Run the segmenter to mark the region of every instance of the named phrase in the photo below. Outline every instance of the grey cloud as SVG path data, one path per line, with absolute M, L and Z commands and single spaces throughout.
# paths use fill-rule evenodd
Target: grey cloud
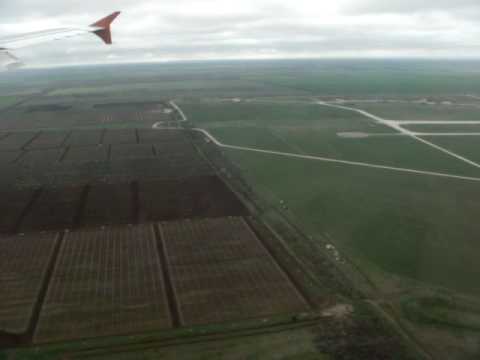
M 428 12 L 442 11 L 448 14 L 458 14 L 471 6 L 479 8 L 476 2 L 465 0 L 454 3 L 440 0 L 418 4 L 408 0 L 350 0 L 348 8 L 330 18 L 324 23 L 315 19 L 315 14 L 324 11 L 316 2 L 300 0 L 295 4 L 300 11 L 294 11 L 279 0 L 257 0 L 257 5 L 240 7 L 232 0 L 177 0 L 173 3 L 158 2 L 154 0 L 126 0 L 82 1 L 38 0 L 32 5 L 30 0 L 19 0 L 14 3 L 9 1 L 0 3 L 0 32 L 3 24 L 16 23 L 28 31 L 29 23 L 54 19 L 63 23 L 73 22 L 83 24 L 118 9 L 124 12 L 114 27 L 114 46 L 106 47 L 91 35 L 63 41 L 56 46 L 43 45 L 18 51 L 18 55 L 28 64 L 40 65 L 142 61 L 172 59 L 199 59 L 267 56 L 278 57 L 368 56 L 374 52 L 394 56 L 442 55 L 471 56 L 480 54 L 480 48 L 475 47 L 477 39 L 480 35 L 480 26 L 460 18 L 454 21 L 431 21 Z M 400 13 L 395 23 L 389 23 L 390 17 L 383 12 Z M 212 4 L 224 4 L 222 9 L 213 8 Z M 419 13 L 412 15 L 411 8 L 418 9 Z
M 233 29 L 240 25 L 246 25 L 260 21 L 266 18 L 260 13 L 254 13 L 256 14 L 230 15 L 225 15 L 220 17 L 216 16 L 201 16 L 203 17 L 186 16 L 178 14 L 161 16 L 161 19 L 168 25 L 175 29 L 187 29 L 191 28 L 200 29 L 224 29 L 228 28 Z
M 344 7 L 344 11 L 352 14 L 360 12 L 371 13 L 405 13 L 409 14 L 416 13 L 438 11 L 445 11 L 457 13 L 461 13 L 472 10 L 480 11 L 480 4 L 478 0 L 396 0 L 358 0 Z
M 66 1 L 52 0 L 17 0 L 13 1 L 7 0 L 0 1 L 0 22 L 12 22 L 21 20 L 27 18 L 52 17 L 62 16 L 63 17 L 74 17 L 80 15 L 103 14 L 109 13 L 135 4 L 135 2 L 128 0 L 103 1 L 95 0 L 70 0 Z

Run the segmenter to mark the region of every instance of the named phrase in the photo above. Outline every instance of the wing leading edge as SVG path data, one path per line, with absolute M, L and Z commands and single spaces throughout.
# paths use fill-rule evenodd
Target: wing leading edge
M 12 68 L 23 65 L 15 56 L 11 54 L 11 50 L 30 46 L 45 42 L 67 38 L 87 33 L 92 33 L 98 36 L 104 43 L 108 45 L 112 44 L 111 25 L 116 18 L 120 15 L 120 12 L 115 12 L 87 27 L 74 27 L 53 29 L 29 33 L 7 38 L 0 38 L 0 67 Z

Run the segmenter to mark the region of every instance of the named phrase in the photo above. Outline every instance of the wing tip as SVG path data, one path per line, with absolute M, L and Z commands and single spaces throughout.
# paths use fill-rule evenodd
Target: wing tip
M 121 11 L 116 11 L 106 17 L 103 18 L 91 25 L 91 27 L 101 28 L 92 32 L 95 34 L 103 40 L 105 44 L 110 45 L 112 44 L 112 38 L 111 31 L 110 27 L 113 22 L 121 13 Z

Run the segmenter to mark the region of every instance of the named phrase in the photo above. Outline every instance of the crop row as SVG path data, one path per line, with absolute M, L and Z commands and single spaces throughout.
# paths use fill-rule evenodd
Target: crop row
M 181 322 L 186 325 L 233 321 L 248 318 L 266 316 L 279 313 L 295 313 L 306 309 L 306 303 L 242 218 L 231 218 L 192 220 L 162 223 L 161 227 L 162 239 L 164 240 L 172 281 L 179 307 Z
M 72 232 L 65 236 L 40 317 L 35 336 L 35 342 L 44 342 L 100 336 L 124 334 L 157 330 L 170 327 L 171 323 L 166 300 L 160 261 L 152 226 L 119 227 Z

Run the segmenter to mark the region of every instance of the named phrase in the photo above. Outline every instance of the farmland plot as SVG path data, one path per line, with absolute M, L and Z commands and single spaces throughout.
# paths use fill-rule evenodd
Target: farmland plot
M 111 156 L 112 159 L 129 159 L 146 158 L 150 158 L 154 157 L 152 145 L 127 144 L 123 145 L 112 145 Z
M 164 245 L 176 297 L 178 302 L 181 322 L 186 325 L 223 322 L 282 313 L 293 313 L 306 310 L 308 306 L 306 302 L 263 246 L 242 218 L 231 218 L 192 220 L 160 223 L 160 231 Z
M 19 334 L 26 331 L 39 292 L 58 238 L 57 234 L 51 233 L 43 234 L 31 234 L 23 236 L 4 236 L 0 237 L 0 282 L 1 286 L 0 307 L 0 330 L 12 333 Z
M 21 154 L 21 152 L 19 151 L 0 151 L 0 165 L 9 164 L 13 162 L 17 159 L 18 159 Z
M 98 109 L 112 111 L 138 110 L 158 109 L 162 109 L 166 105 L 162 102 L 154 101 L 133 101 L 131 102 L 125 101 L 123 102 L 115 102 L 95 104 L 93 106 L 94 109 Z
M 72 162 L 66 160 L 56 165 L 54 171 L 52 172 L 54 176 L 54 181 L 51 183 L 55 186 L 79 186 L 99 182 L 104 183 L 106 182 L 105 177 L 109 170 L 109 163 L 106 161 L 86 161 Z M 68 159 L 68 152 L 64 158 Z M 73 150 L 74 148 L 69 149 Z
M 137 144 L 136 129 L 122 129 L 120 130 L 107 130 L 103 140 L 103 144 Z
M 176 122 L 174 118 L 170 112 L 172 110 L 167 110 L 167 114 L 165 109 L 153 109 L 151 110 L 145 111 L 137 113 L 139 124 L 145 125 L 150 124 L 150 126 L 158 122 L 163 122 L 168 124 L 172 124 Z
M 26 151 L 24 155 L 18 160 L 18 163 L 25 167 L 32 168 L 37 168 L 40 172 L 43 167 L 43 170 L 51 164 L 59 161 L 62 155 L 63 151 L 62 149 L 48 149 L 46 150 L 36 150 Z
M 139 140 L 141 144 L 166 143 L 174 142 L 181 143 L 185 143 L 189 141 L 185 136 L 184 131 L 172 130 L 162 130 L 138 129 Z
M 37 187 L 52 183 L 56 175 L 56 167 L 62 155 L 62 149 L 49 149 L 51 150 L 31 151 L 26 151 L 22 153 L 8 169 L 9 175 L 13 176 L 13 181 L 10 182 L 10 186 Z
M 156 178 L 168 180 L 182 180 L 194 176 L 211 175 L 214 171 L 206 162 L 199 158 L 184 157 L 180 155 L 179 157 L 168 157 L 160 159 L 156 158 L 147 158 L 110 160 L 108 172 L 105 175 L 109 182 L 126 182 L 141 179 L 145 179 Z
M 123 224 L 129 224 L 134 222 L 133 206 L 132 201 L 131 184 L 95 184 L 90 187 L 86 200 L 85 206 L 80 221 L 80 225 L 92 226 L 100 225 Z
M 108 146 L 90 146 L 86 147 L 70 147 L 63 161 L 64 162 L 76 163 L 87 162 L 93 162 L 106 161 L 108 158 L 108 150 L 109 152 Z
M 13 187 L 17 185 L 23 187 L 40 187 L 42 184 L 51 182 L 53 179 L 52 173 L 47 170 L 44 174 L 38 173 L 33 173 L 29 170 L 25 170 L 11 167 L 7 167 L 5 175 L 2 174 L 0 181 L 1 186 L 8 188 Z
M 60 187 L 48 188 L 44 190 L 38 199 L 34 202 L 32 207 L 28 212 L 22 222 L 20 228 L 23 231 L 38 230 L 46 230 L 71 228 L 74 224 L 75 217 L 77 214 L 80 203 L 80 197 L 84 187 L 77 187 L 71 186 L 69 187 Z
M 35 139 L 40 133 L 34 132 L 17 132 L 9 134 L 7 137 L 0 139 L 0 151 L 5 151 L 20 150 L 26 145 Z
M 199 158 L 199 154 L 192 144 L 185 142 L 181 141 L 177 142 L 171 142 L 168 141 L 160 143 L 155 143 L 154 145 L 157 156 L 161 158 L 171 159 L 175 160 L 188 159 L 195 159 Z
M 27 206 L 35 192 L 34 189 L 23 189 L 3 188 L 0 192 L 0 196 L 2 200 L 2 206 L 0 206 L 0 233 L 6 233 L 14 231 L 14 229 L 24 210 Z
M 160 259 L 157 252 L 152 226 L 120 227 L 75 232 L 67 234 L 61 247 L 58 261 L 52 277 L 35 336 L 35 342 L 39 343 L 63 340 L 152 331 L 170 327 L 170 316 L 167 309 Z
M 168 181 L 156 180 L 140 182 L 139 186 L 140 216 L 140 221 L 148 221 L 169 220 L 186 218 L 205 217 L 220 217 L 232 215 L 246 215 L 247 211 L 243 205 L 219 178 L 215 176 L 200 176 L 196 177 L 191 177 L 182 181 Z
M 95 146 L 99 144 L 102 137 L 103 130 L 74 130 L 68 139 L 68 145 L 73 147 L 80 146 Z
M 61 147 L 68 138 L 69 134 L 68 132 L 43 132 L 33 140 L 26 148 L 29 149 L 36 149 L 34 150 L 43 149 L 48 149 Z

